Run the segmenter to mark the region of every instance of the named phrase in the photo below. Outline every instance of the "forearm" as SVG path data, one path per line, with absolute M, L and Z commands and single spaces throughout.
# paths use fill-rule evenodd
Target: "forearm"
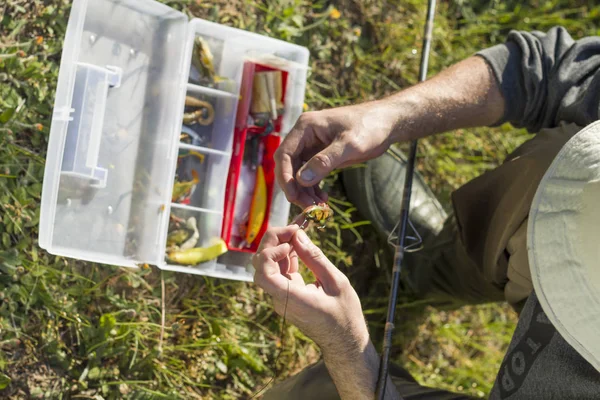
M 323 351 L 323 355 L 325 364 L 342 400 L 350 399 L 357 400 L 372 400 L 374 397 L 377 383 L 380 359 L 374 346 L 369 339 L 360 350 L 356 351 L 349 349 L 332 351 L 332 352 Z M 395 400 L 400 398 L 396 389 L 389 376 L 387 377 L 385 400 Z
M 413 139 L 460 128 L 495 125 L 506 121 L 535 133 L 544 128 L 551 128 L 565 122 L 584 126 L 600 118 L 600 37 L 588 37 L 574 41 L 564 28 L 556 27 L 546 33 L 538 32 L 511 31 L 507 38 L 507 42 L 481 51 L 477 55 L 460 62 L 428 80 L 391 96 L 371 103 L 371 121 L 377 120 L 390 134 L 389 143 Z
M 406 141 L 456 129 L 478 126 L 488 126 L 497 122 L 504 115 L 504 102 L 493 72 L 484 59 L 474 56 L 458 63 L 426 81 L 371 104 L 377 118 L 385 119 L 391 129 L 390 142 Z

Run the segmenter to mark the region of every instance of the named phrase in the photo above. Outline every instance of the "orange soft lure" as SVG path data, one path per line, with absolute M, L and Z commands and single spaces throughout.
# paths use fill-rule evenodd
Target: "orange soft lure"
M 314 205 L 310 206 L 304 209 L 303 212 L 296 216 L 292 222 L 300 226 L 300 228 L 304 229 L 308 228 L 311 222 L 317 224 L 318 229 L 323 229 L 328 221 L 333 215 L 333 210 L 329 207 L 327 203 L 321 203 Z

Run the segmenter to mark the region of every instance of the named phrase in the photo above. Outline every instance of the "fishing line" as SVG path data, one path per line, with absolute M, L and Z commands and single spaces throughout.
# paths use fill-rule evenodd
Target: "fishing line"
M 166 308 L 165 299 L 166 293 L 164 276 L 164 272 L 165 271 L 161 270 L 161 324 L 159 342 L 158 346 L 158 350 L 159 354 L 162 354 L 162 349 L 164 337 L 165 330 L 166 312 Z
M 284 348 L 284 341 L 285 337 L 284 333 L 286 324 L 286 316 L 288 304 L 290 287 L 290 280 L 288 280 L 287 285 L 286 297 L 282 319 L 280 333 L 280 344 L 281 342 L 280 348 L 275 358 L 273 363 L 275 372 L 273 377 L 260 389 L 254 394 L 252 396 L 250 399 L 254 399 L 260 394 L 278 377 L 277 364 L 281 354 Z

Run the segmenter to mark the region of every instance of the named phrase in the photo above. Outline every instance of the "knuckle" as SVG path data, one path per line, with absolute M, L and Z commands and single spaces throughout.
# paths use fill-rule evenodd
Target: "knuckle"
M 298 194 L 296 193 L 284 192 L 285 196 L 288 202 L 293 203 L 295 203 L 298 199 Z
M 283 147 L 283 142 L 276 150 L 274 153 L 274 156 L 273 156 L 276 161 L 281 161 L 283 160 L 283 156 L 285 153 L 285 147 Z
M 335 283 L 338 288 L 338 289 L 342 290 L 346 289 L 351 286 L 349 280 L 345 274 L 341 273 L 337 274 L 335 279 Z
M 253 279 L 255 284 L 262 289 L 265 290 L 264 280 L 264 276 L 261 274 L 257 272 L 254 275 Z
M 255 258 L 257 266 L 260 267 L 267 263 L 268 259 L 267 250 L 264 250 L 256 254 L 255 253 L 256 260 Z
M 272 228 L 270 228 L 266 230 L 262 240 L 263 244 L 264 243 L 270 242 L 277 238 L 277 233 L 276 228 L 270 227 Z
M 321 261 L 325 258 L 324 254 L 319 247 L 318 247 L 313 244 L 309 246 L 307 250 L 308 252 L 308 257 L 313 260 L 316 261 Z
M 289 134 L 288 133 L 288 137 L 293 136 L 302 135 L 307 125 L 309 125 L 308 120 L 311 118 L 307 116 L 307 113 L 305 113 L 300 115 Z
M 319 168 L 324 169 L 328 169 L 332 168 L 333 164 L 331 158 L 326 154 L 318 154 L 313 157 L 313 159 L 314 165 Z
M 310 111 L 302 113 L 298 119 L 297 125 L 303 127 L 310 124 L 313 120 L 314 119 L 315 111 Z
M 345 147 L 349 150 L 356 152 L 360 152 L 364 150 L 365 146 L 364 146 L 363 142 L 360 141 L 356 139 L 356 135 L 346 131 L 342 134 L 341 138 L 344 143 L 345 143 Z
M 314 134 L 316 130 L 322 129 L 327 127 L 326 119 L 326 114 L 323 113 L 323 111 L 312 111 L 304 113 L 300 116 L 296 125 L 298 132 L 303 135 L 311 132 Z

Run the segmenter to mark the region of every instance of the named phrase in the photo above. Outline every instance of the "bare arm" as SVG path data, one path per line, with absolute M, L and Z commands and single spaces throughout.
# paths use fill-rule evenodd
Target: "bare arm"
M 484 59 L 478 56 L 473 56 L 449 68 L 431 79 L 383 99 L 350 106 L 303 114 L 296 125 L 276 152 L 276 176 L 289 201 L 304 206 L 327 199 L 316 185 L 334 169 L 341 168 L 379 156 L 394 142 L 403 141 L 463 127 L 490 125 L 498 121 L 504 113 L 504 102 L 493 72 Z
M 378 376 L 380 358 L 374 346 L 370 340 L 366 340 L 368 341 L 362 346 L 362 350 L 354 351 L 329 352 L 323 348 L 323 357 L 325 364 L 342 400 L 350 399 L 357 400 L 362 399 L 369 400 L 373 399 L 375 393 Z M 386 387 L 385 400 L 391 400 L 401 399 L 390 377 L 388 376 Z
M 473 56 L 452 66 L 426 81 L 373 103 L 379 113 L 390 116 L 392 128 L 390 138 L 392 142 L 404 141 L 461 128 L 493 125 L 504 115 L 504 101 L 493 72 L 484 59 L 477 56 Z
M 378 157 L 393 143 L 460 128 L 495 125 L 506 121 L 535 133 L 542 128 L 552 128 L 564 121 L 584 126 L 600 118 L 600 37 L 588 37 L 575 41 L 564 28 L 556 27 L 546 33 L 510 31 L 506 43 L 482 50 L 476 55 L 458 63 L 426 81 L 383 99 L 360 104 L 304 114 L 276 152 L 278 182 L 291 202 L 304 206 L 327 197 L 318 188 L 318 183 L 333 170 Z
M 507 122 L 535 133 L 541 129 L 555 127 L 564 122 L 585 126 L 600 118 L 600 37 L 596 36 L 574 40 L 563 27 L 555 27 L 546 32 L 510 31 L 506 43 L 482 50 L 477 55 L 455 65 L 424 83 L 410 88 L 383 100 L 400 108 L 411 106 L 419 109 L 412 116 L 399 112 L 392 134 L 393 140 L 405 140 L 460 128 L 495 125 L 500 122 Z
M 272 228 L 265 234 L 257 252 L 253 257 L 253 264 L 256 270 L 254 281 L 273 297 L 275 310 L 282 315 L 285 311 L 287 320 L 296 326 L 320 347 L 325 363 L 342 400 L 370 400 L 374 397 L 379 365 L 379 357 L 370 340 L 369 334 L 358 296 L 345 275 L 334 266 L 319 249 L 296 224 L 283 228 Z M 306 283 L 299 271 L 298 259 L 302 260 L 315 276 L 317 283 Z M 388 379 L 386 400 L 398 399 L 393 383 Z

